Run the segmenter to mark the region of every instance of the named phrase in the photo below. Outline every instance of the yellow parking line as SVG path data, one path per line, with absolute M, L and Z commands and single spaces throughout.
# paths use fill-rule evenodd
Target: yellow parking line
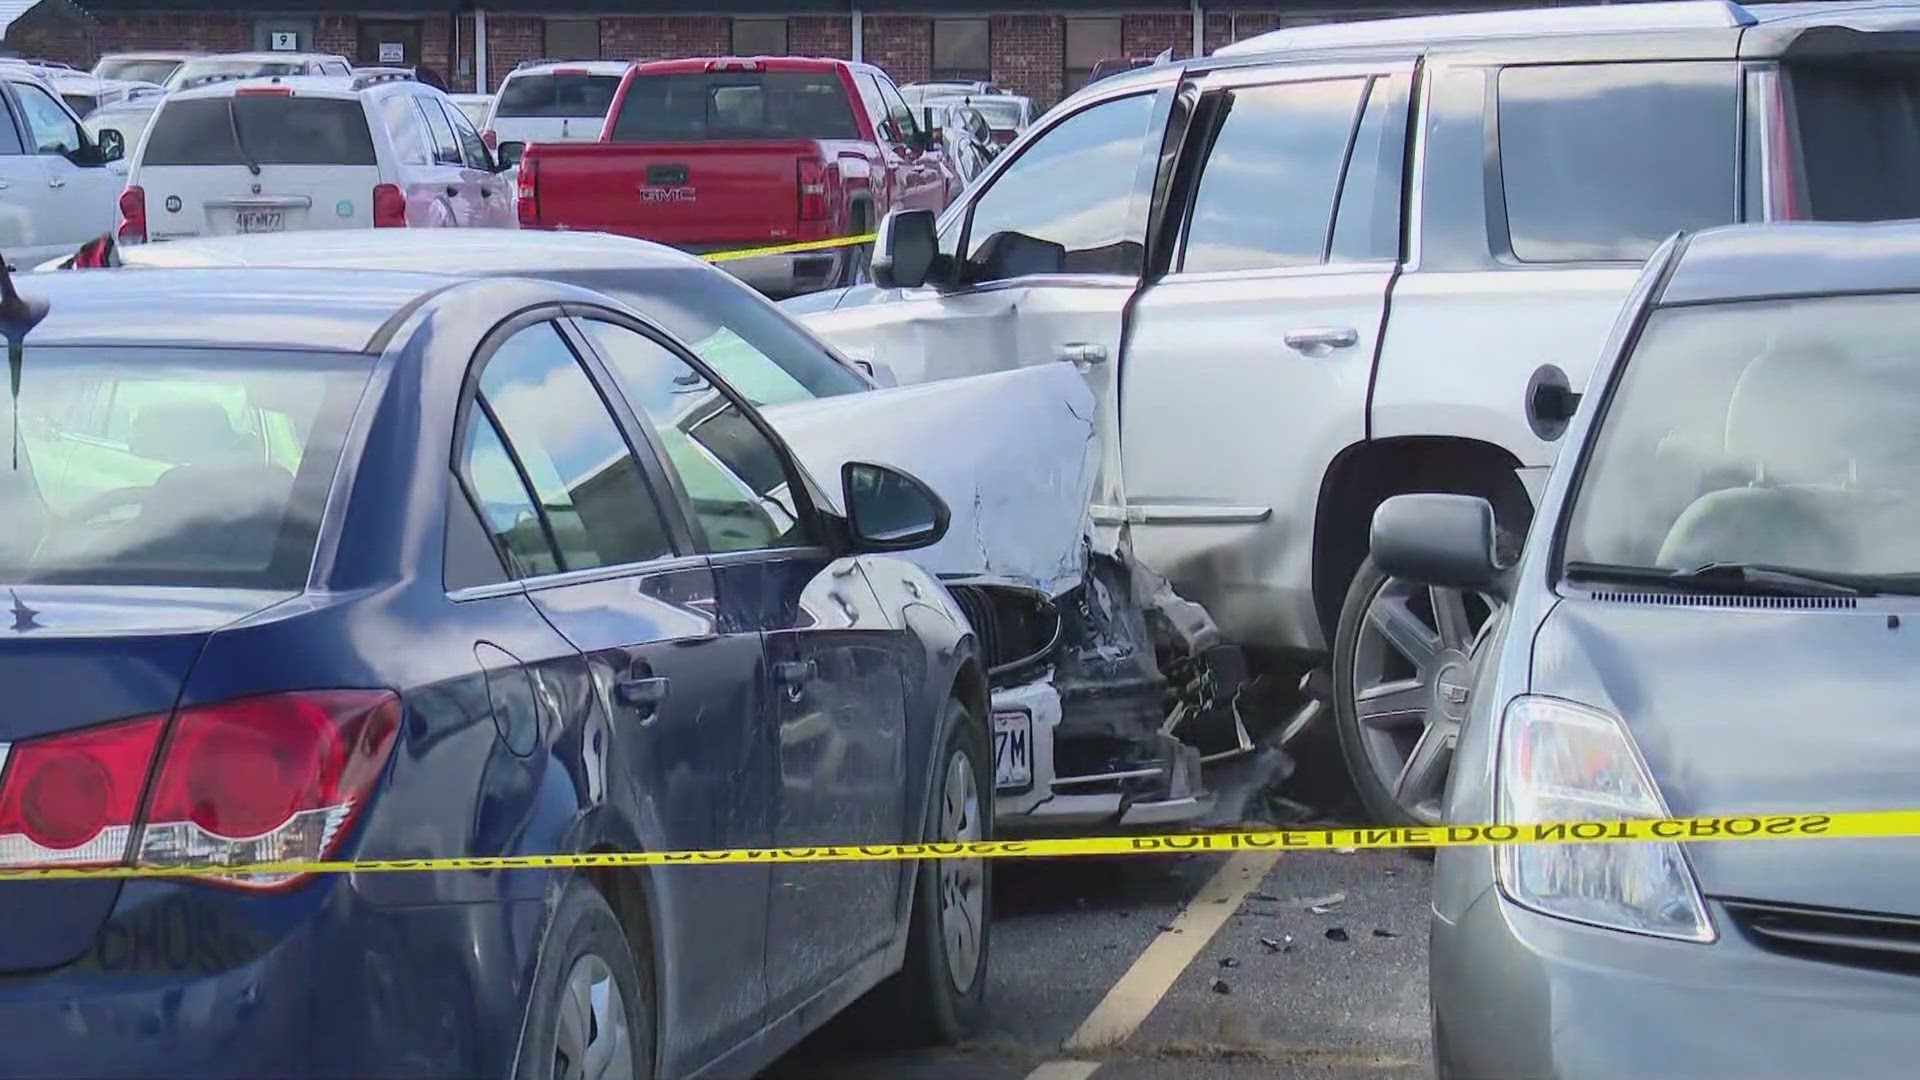
M 1063 1046 L 1069 1053 L 1102 1050 L 1123 1042 L 1137 1030 L 1180 976 L 1278 861 L 1276 852 L 1243 852 L 1235 854 L 1182 910 L 1169 928 L 1154 939 Z M 1096 1062 L 1067 1060 L 1044 1063 L 1030 1074 L 1026 1080 L 1087 1080 L 1099 1067 Z

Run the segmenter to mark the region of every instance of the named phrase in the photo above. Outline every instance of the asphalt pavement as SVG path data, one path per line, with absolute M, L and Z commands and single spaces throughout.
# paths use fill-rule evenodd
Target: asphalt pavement
M 1426 917 L 1430 862 L 1402 852 L 1289 852 L 1282 855 L 1190 856 L 1000 864 L 996 873 L 996 916 L 989 960 L 989 1019 L 979 1040 L 959 1048 L 911 1052 L 867 1050 L 866 1034 L 836 1022 L 765 1072 L 760 1080 L 1088 1080 L 1411 1080 L 1431 1077 L 1426 1002 Z

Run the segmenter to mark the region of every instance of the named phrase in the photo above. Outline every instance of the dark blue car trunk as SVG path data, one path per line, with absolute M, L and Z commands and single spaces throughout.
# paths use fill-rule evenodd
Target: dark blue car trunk
M 21 586 L 0 590 L 0 743 L 7 744 L 124 719 L 171 712 L 205 641 L 217 627 L 281 599 L 285 595 L 231 590 Z M 119 892 L 119 881 L 0 882 L 0 972 L 23 972 L 60 966 L 81 957 L 93 943 Z

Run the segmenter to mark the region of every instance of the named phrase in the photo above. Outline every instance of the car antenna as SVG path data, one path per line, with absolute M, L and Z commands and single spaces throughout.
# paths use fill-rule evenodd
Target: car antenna
M 15 471 L 19 466 L 19 403 L 23 371 L 24 343 L 27 334 L 42 321 L 50 311 L 50 303 L 43 298 L 25 298 L 18 293 L 13 282 L 11 270 L 4 257 L 0 257 L 0 334 L 6 338 L 9 364 L 12 414 L 11 433 L 12 466 Z

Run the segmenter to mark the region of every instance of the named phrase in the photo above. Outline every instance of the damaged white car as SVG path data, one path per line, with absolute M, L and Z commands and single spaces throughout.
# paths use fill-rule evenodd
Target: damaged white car
M 990 668 L 998 819 L 1002 831 L 1067 831 L 1183 823 L 1240 811 L 1220 804 L 1201 767 L 1230 759 L 1256 773 L 1275 759 L 1258 755 L 1236 708 L 1245 667 L 1206 614 L 1130 557 L 1123 538 L 1095 527 L 1089 510 L 1102 475 L 1096 398 L 1075 366 L 1059 364 L 899 388 L 884 367 L 846 360 L 746 286 L 695 258 L 645 241 L 592 233 L 449 231 L 427 238 L 398 229 L 224 237 L 118 249 L 106 238 L 41 270 L 126 266 L 324 266 L 547 278 L 592 288 L 631 305 L 686 342 L 777 428 L 812 476 L 831 477 L 849 460 L 882 461 L 919 477 L 947 501 L 953 517 L 941 543 L 902 556 L 937 575 L 969 618 Z M 677 426 L 696 439 L 703 415 L 693 394 Z M 775 488 L 754 494 L 777 506 L 784 492 Z

